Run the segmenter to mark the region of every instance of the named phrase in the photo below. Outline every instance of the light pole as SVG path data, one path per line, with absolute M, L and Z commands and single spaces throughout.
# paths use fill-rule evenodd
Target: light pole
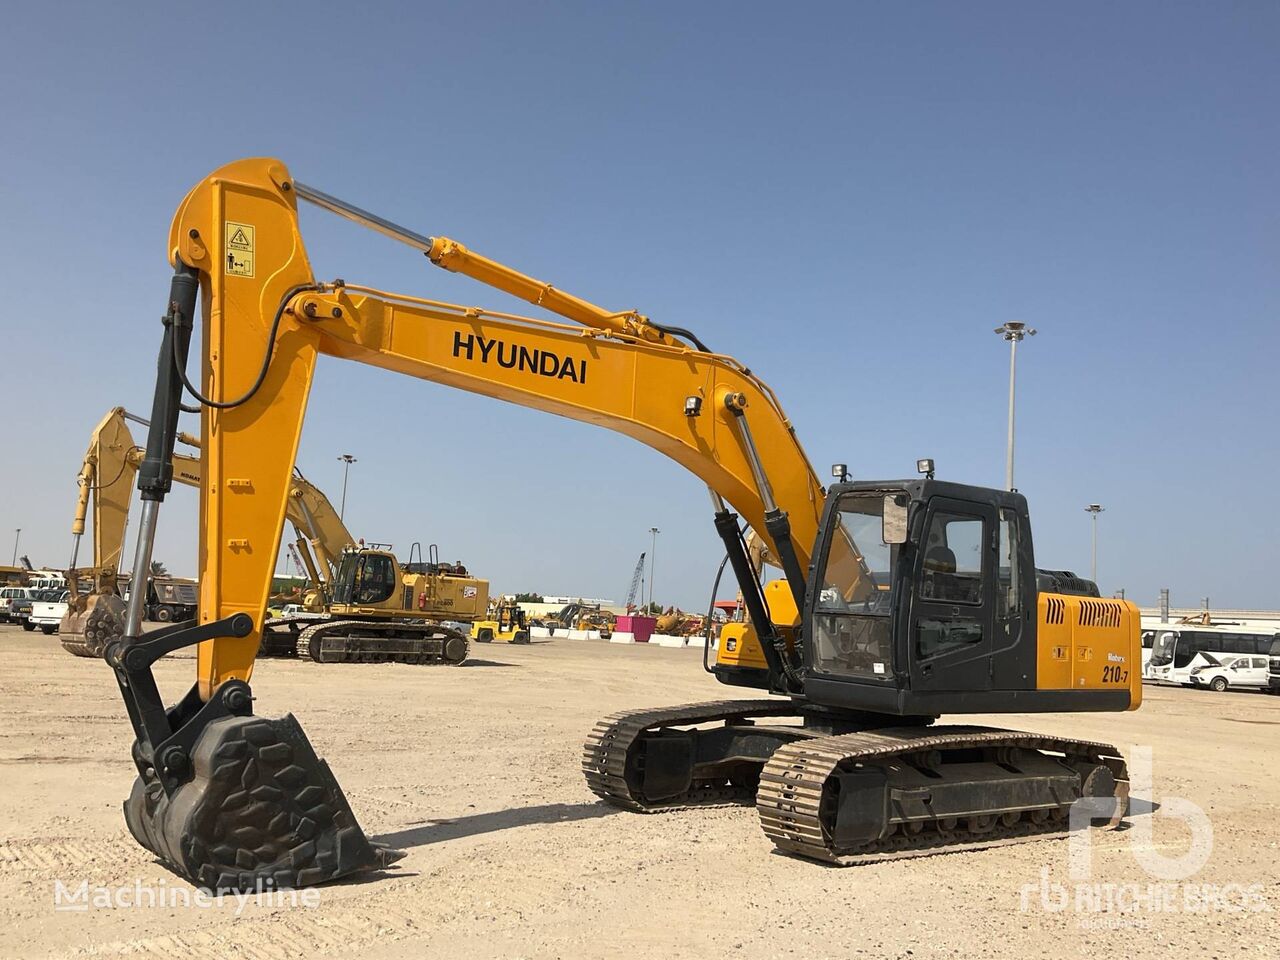
M 1092 522 L 1091 570 L 1091 578 L 1096 586 L 1097 580 L 1097 523 L 1098 515 L 1105 509 L 1099 504 L 1093 503 L 1086 506 L 1085 510 L 1091 514 Z
M 15 528 L 15 537 L 13 554 L 13 558 L 11 562 L 11 566 L 16 566 L 21 528 Z
M 1010 490 L 1014 490 L 1015 407 L 1016 363 L 1017 346 L 1027 335 L 1034 336 L 1038 332 L 1033 328 L 1028 328 L 1025 323 L 1018 321 L 1009 321 L 993 330 L 1011 344 L 1010 365 L 1008 423 L 1006 478 L 1006 487 Z
M 650 556 L 649 585 L 649 601 L 646 609 L 651 609 L 653 601 L 653 589 L 654 565 L 656 554 L 656 537 L 661 531 L 655 527 L 651 527 L 649 532 L 651 533 L 652 541 Z
M 336 458 L 340 461 L 344 462 L 344 476 L 340 508 L 340 520 L 344 520 L 345 512 L 345 501 L 347 490 L 347 484 L 350 465 L 359 461 L 355 457 L 349 454 L 344 454 Z

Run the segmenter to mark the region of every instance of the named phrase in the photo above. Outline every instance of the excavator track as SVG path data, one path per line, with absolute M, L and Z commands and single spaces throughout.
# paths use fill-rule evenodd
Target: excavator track
M 295 655 L 321 663 L 376 663 L 393 662 L 420 665 L 458 666 L 466 661 L 470 647 L 469 638 L 458 631 L 435 623 L 387 622 L 360 620 L 328 620 L 308 626 L 297 635 Z
M 315 620 L 284 617 L 277 617 L 264 620 L 258 658 L 292 658 L 298 655 L 297 645 L 299 636 L 306 625 L 314 625 Z
M 887 728 L 797 741 L 780 747 L 763 767 L 756 803 L 764 832 L 781 851 L 840 866 L 983 848 L 1066 834 L 1070 805 L 1081 796 L 1115 797 L 1110 824 L 1117 824 L 1127 808 L 1128 782 L 1124 761 L 1112 745 L 979 727 L 958 726 L 939 728 Z M 857 790 L 869 778 L 879 783 L 868 794 L 883 809 L 841 811 L 841 791 L 855 791 L 854 807 L 863 801 Z M 950 755 L 968 762 L 944 763 Z M 856 828 L 841 830 L 842 819 Z M 859 831 L 859 821 L 873 823 Z
M 683 808 L 742 804 L 751 802 L 755 793 L 755 782 L 737 783 L 695 779 L 686 792 L 652 802 L 642 792 L 644 757 L 634 748 L 640 739 L 665 727 L 685 726 L 722 721 L 747 721 L 759 718 L 796 715 L 797 709 L 791 701 L 754 699 L 715 701 L 671 707 L 617 713 L 599 720 L 584 744 L 582 767 L 588 786 L 595 794 L 613 805 L 641 812 L 657 812 Z

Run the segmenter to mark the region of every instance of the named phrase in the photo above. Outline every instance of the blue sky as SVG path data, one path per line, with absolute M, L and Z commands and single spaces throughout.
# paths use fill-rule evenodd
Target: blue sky
M 365 4 L 157 5 L 22 4 L 8 10 L 0 78 L 6 93 L 0 167 L 3 395 L 10 414 L 0 461 L 0 543 L 7 563 L 15 526 L 36 563 L 66 564 L 77 467 L 90 428 L 111 404 L 147 411 L 168 273 L 164 247 L 169 220 L 184 191 L 213 168 L 243 155 L 279 155 L 300 179 L 428 234 L 443 234 L 587 298 L 694 329 L 709 344 L 746 362 L 777 390 L 820 474 L 840 460 L 860 479 L 911 475 L 916 457 L 933 456 L 944 478 L 999 486 L 1003 478 L 1008 350 L 991 328 L 1017 318 L 1041 330 L 1020 354 L 1018 485 L 1030 497 L 1039 565 L 1089 572 L 1089 501 L 1107 506 L 1100 520 L 1100 586 L 1149 604 L 1166 585 L 1179 605 L 1278 606 L 1277 365 L 1280 6 L 1264 3 L 899 4 Z M 347 502 L 350 526 L 369 540 L 434 542 L 492 580 L 495 589 L 622 597 L 651 526 L 659 526 L 656 599 L 701 607 L 719 556 L 703 487 L 651 450 L 598 429 L 363 367 L 322 359 L 298 465 L 336 498 L 343 451 L 357 455 Z M 427 296 L 521 311 L 514 301 L 428 266 L 418 253 L 311 209 L 302 224 L 317 273 Z M 179 489 L 164 512 L 156 555 L 180 573 L 195 570 L 195 496 Z

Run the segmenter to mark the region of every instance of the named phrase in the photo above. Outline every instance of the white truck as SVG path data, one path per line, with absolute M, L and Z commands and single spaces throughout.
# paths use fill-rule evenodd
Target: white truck
M 1197 688 L 1223 692 L 1229 689 L 1266 689 L 1269 683 L 1268 670 L 1268 657 L 1244 655 L 1215 657 L 1203 653 L 1198 656 L 1207 662 L 1193 666 L 1189 676 L 1190 684 Z
M 0 622 L 7 622 L 11 621 L 10 612 L 10 605 L 12 600 L 21 598 L 28 599 L 34 598 L 38 592 L 37 588 L 24 586 L 7 586 L 0 589 Z
M 33 603 L 28 622 L 39 628 L 46 635 L 52 634 L 56 632 L 62 619 L 66 615 L 68 607 L 69 591 L 64 590 L 57 594 L 57 600 L 37 600 Z

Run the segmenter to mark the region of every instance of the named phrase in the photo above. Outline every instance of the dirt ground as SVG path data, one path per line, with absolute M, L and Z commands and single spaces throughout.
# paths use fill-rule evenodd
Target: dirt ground
M 617 710 L 733 696 L 701 671 L 697 651 L 570 641 L 473 648 L 478 658 L 460 669 L 264 661 L 253 678 L 259 714 L 296 713 L 321 756 L 328 760 L 367 833 L 409 853 L 388 873 L 318 889 L 318 903 L 171 905 L 191 888 L 159 865 L 126 833 L 120 807 L 133 779 L 130 730 L 112 678 L 104 663 L 70 657 L 50 638 L 0 626 L 0 957 L 159 956 L 174 958 L 627 957 L 1273 957 L 1280 953 L 1280 779 L 1277 774 L 1280 697 L 1149 688 L 1144 709 L 1132 714 L 1011 716 L 978 721 L 1114 742 L 1132 758 L 1134 744 L 1154 750 L 1154 789 L 1139 790 L 1127 831 L 1094 831 L 1091 870 L 1072 878 L 1064 840 L 841 869 L 774 854 L 749 807 L 645 816 L 617 811 L 593 800 L 578 769 L 581 745 L 595 718 Z M 1201 807 L 1212 825 L 1212 852 L 1203 868 L 1187 878 L 1145 870 L 1140 858 L 1177 856 L 1190 848 L 1194 833 L 1173 816 L 1179 797 Z M 55 910 L 57 883 L 73 891 L 86 880 L 91 891 L 146 888 L 161 904 L 98 906 L 79 912 Z M 193 660 L 170 657 L 157 672 L 171 700 L 191 683 Z

